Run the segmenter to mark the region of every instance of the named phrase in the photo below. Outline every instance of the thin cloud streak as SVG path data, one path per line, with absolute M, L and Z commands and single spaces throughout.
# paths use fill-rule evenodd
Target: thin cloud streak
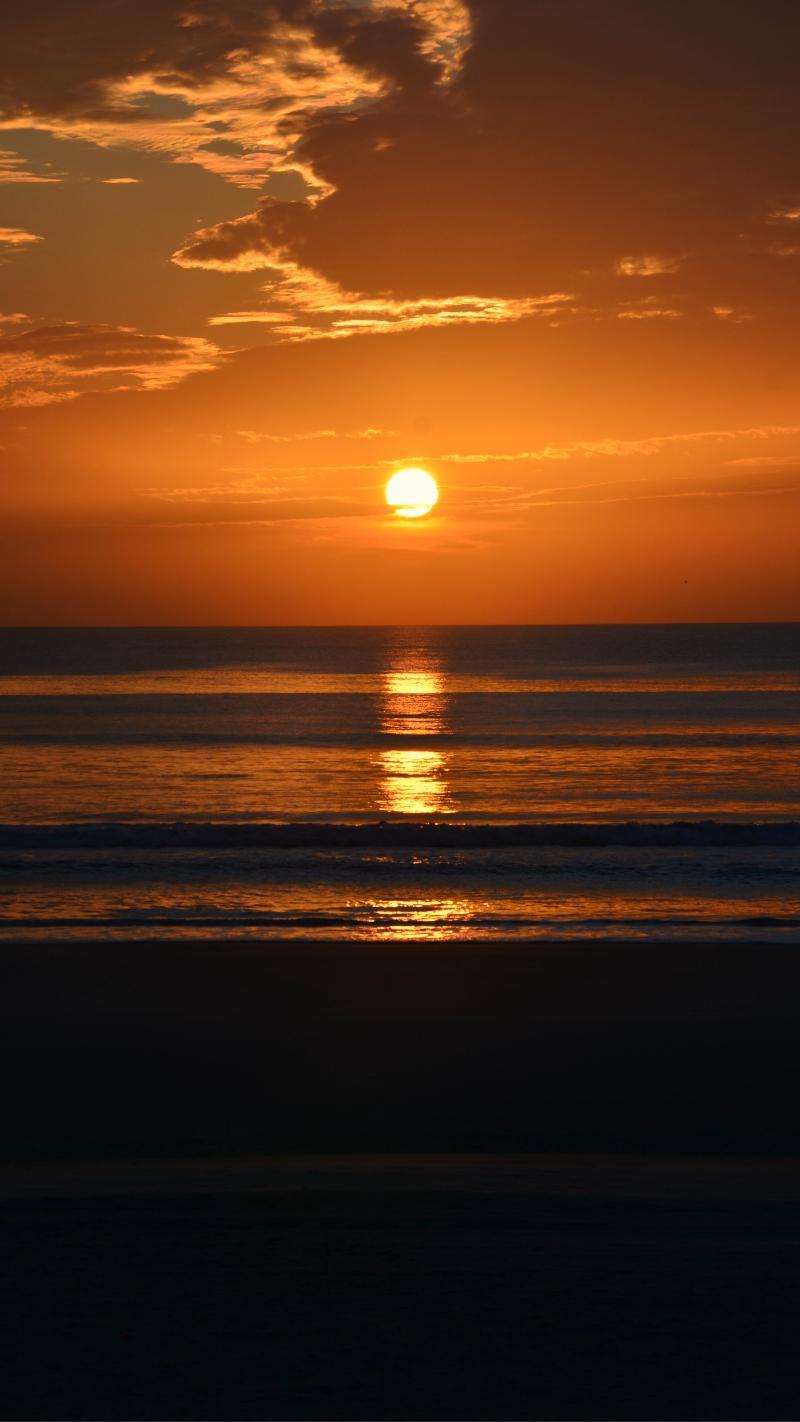
M 236 430 L 235 435 L 250 444 L 267 443 L 289 444 L 338 439 L 353 441 L 368 441 L 397 437 L 397 431 L 370 426 L 362 429 L 339 431 L 332 429 L 321 429 L 292 434 L 281 434 L 265 433 L 249 430 Z
M 680 256 L 670 256 L 654 254 L 645 254 L 637 256 L 628 256 L 620 258 L 615 265 L 615 271 L 618 276 L 629 277 L 650 277 L 673 273 L 678 270 L 684 259 Z
M 44 174 L 32 171 L 24 158 L 11 150 L 0 149 L 0 184 L 14 184 L 43 185 L 58 184 L 62 182 L 63 174 Z
M 5 254 L 30 247 L 43 241 L 41 236 L 16 227 L 0 227 L 0 259 Z
M 308 220 L 301 204 L 265 203 L 257 216 L 234 220 L 201 232 L 173 255 L 173 261 L 181 267 L 220 271 L 270 270 L 273 280 L 263 288 L 268 304 L 264 310 L 234 311 L 210 317 L 210 326 L 268 323 L 279 340 L 294 343 L 325 339 L 340 339 L 363 334 L 389 334 L 432 327 L 505 323 L 543 314 L 555 314 L 575 298 L 571 293 L 557 292 L 534 296 L 511 298 L 470 294 L 399 299 L 391 294 L 370 295 L 348 290 L 314 270 L 293 260 L 289 254 L 290 234 Z
M 0 337 L 0 406 L 28 407 L 74 399 L 90 390 L 163 390 L 196 373 L 214 368 L 225 357 L 219 349 L 202 338 L 146 334 L 129 327 L 68 322 Z
M 439 462 L 466 464 L 540 462 L 550 460 L 562 461 L 578 456 L 630 457 L 640 455 L 655 455 L 672 445 L 731 441 L 739 439 L 767 439 L 773 437 L 800 434 L 800 425 L 767 425 L 737 429 L 687 432 L 654 436 L 633 440 L 607 438 L 591 441 L 580 441 L 564 446 L 545 446 L 538 450 L 527 450 L 499 453 L 465 453 L 453 452 L 436 455 Z

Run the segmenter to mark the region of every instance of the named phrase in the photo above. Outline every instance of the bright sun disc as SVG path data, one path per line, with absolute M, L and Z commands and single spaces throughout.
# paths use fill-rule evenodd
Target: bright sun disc
M 420 468 L 406 468 L 394 474 L 387 483 L 385 494 L 387 503 L 391 506 L 395 514 L 405 518 L 417 518 L 429 513 L 437 502 L 439 495 L 436 482 L 430 474 Z

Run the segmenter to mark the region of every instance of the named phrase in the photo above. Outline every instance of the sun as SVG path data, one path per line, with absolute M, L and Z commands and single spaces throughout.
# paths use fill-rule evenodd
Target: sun
M 410 467 L 400 470 L 391 477 L 386 486 L 385 494 L 386 500 L 395 514 L 405 518 L 418 518 L 428 514 L 438 501 L 439 495 L 437 484 L 432 476 L 426 471 L 419 468 Z

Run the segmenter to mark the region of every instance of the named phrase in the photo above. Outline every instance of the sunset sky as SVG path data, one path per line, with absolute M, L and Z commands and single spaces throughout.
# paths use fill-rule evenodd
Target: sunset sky
M 796 0 L 371 0 L 43 0 L 5 7 L 0 25 L 0 577 L 3 623 L 85 624 L 678 621 L 797 618 L 800 592 L 800 13 Z M 441 500 L 426 518 L 400 519 L 386 508 L 383 489 L 392 472 L 412 463 L 435 475 Z

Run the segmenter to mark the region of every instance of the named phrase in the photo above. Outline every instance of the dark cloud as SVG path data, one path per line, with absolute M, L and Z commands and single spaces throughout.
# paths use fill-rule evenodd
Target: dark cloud
M 282 202 L 267 197 L 253 215 L 217 224 L 212 228 L 198 233 L 173 257 L 178 265 L 194 265 L 220 269 L 245 270 L 280 262 L 284 258 L 302 262 L 307 237 L 313 224 L 314 210 L 309 204 L 300 202 Z
M 317 4 L 315 0 L 180 0 L 72 0 L 43 0 L 34 7 L 9 4 L 0 15 L 0 115 L 8 119 L 39 118 L 107 119 L 135 123 L 147 115 L 121 102 L 112 89 L 123 80 L 151 74 L 164 86 L 196 88 L 238 72 L 243 58 L 268 55 L 282 25 L 304 26 L 319 44 L 337 51 L 353 66 L 410 87 L 435 81 L 437 65 L 423 53 L 427 27 L 402 4 L 375 12 L 364 7 Z M 175 113 L 163 116 L 181 117 L 181 105 Z
M 81 0 L 67 8 L 61 0 L 46 0 L 34 13 L 20 7 L 0 13 L 0 126 L 9 130 L 28 124 L 102 145 L 126 144 L 169 155 L 174 161 L 194 163 L 242 187 L 260 188 L 268 177 L 286 174 L 300 139 L 316 113 L 332 112 L 342 121 L 369 101 L 390 92 L 400 95 L 430 92 L 451 70 L 466 22 L 462 0 L 379 0 L 350 6 L 331 0 L 203 0 L 194 5 L 181 0 Z M 326 189 L 302 160 L 296 174 L 303 191 L 320 196 Z M 9 152 L 10 173 L 21 173 L 18 155 Z
M 389 81 L 405 90 L 429 89 L 438 79 L 438 67 L 424 51 L 425 29 L 417 17 L 399 8 L 395 11 L 374 15 L 362 10 L 334 8 L 320 12 L 314 23 L 314 32 L 319 39 L 337 49 L 344 59 L 357 68 Z
M 796 5 L 770 0 L 756 9 L 705 0 L 688 3 L 629 0 L 477 0 L 472 6 L 475 29 L 460 78 L 434 101 L 394 95 L 344 125 L 324 114 L 309 127 L 300 150 L 307 162 L 338 190 L 317 210 L 308 256 L 344 285 L 352 283 L 355 263 L 370 287 L 462 289 L 483 272 L 501 273 L 510 290 L 563 284 L 569 271 L 604 268 L 630 252 L 684 252 L 741 240 L 742 223 L 751 229 L 771 204 L 771 196 L 796 187 L 800 107 L 795 75 L 800 37 L 800 14 Z
M 800 121 L 795 74 L 800 38 L 798 6 L 774 0 L 757 7 L 733 7 L 718 0 L 651 0 L 471 0 L 474 32 L 461 69 L 446 86 L 436 82 L 412 15 L 363 23 L 353 12 L 331 11 L 317 29 L 358 65 L 391 78 L 383 93 L 347 113 L 323 107 L 307 115 L 293 153 L 299 164 L 315 175 L 326 195 L 314 205 L 264 203 L 250 218 L 208 229 L 182 248 L 178 261 L 253 267 L 273 254 L 322 274 L 344 290 L 413 299 L 470 292 L 522 297 L 545 291 L 583 291 L 585 308 L 599 307 L 613 317 L 620 302 L 631 306 L 630 275 L 658 282 L 660 311 L 680 312 L 771 302 L 777 278 L 764 231 L 770 213 L 794 209 L 800 184 L 796 160 Z
M 501 321 L 537 312 L 519 304 L 559 295 L 565 319 L 618 319 L 652 329 L 688 315 L 713 321 L 723 312 L 780 314 L 798 304 L 793 243 L 775 244 L 775 214 L 793 213 L 798 200 L 796 62 L 800 14 L 787 0 L 767 0 L 757 9 L 704 0 L 470 0 L 472 35 L 459 66 L 444 67 L 442 34 L 461 34 L 451 0 L 374 0 L 370 6 L 290 0 L 178 3 L 81 1 L 66 19 L 63 4 L 48 0 L 35 19 L 58 63 L 36 51 L 28 15 L 6 16 L 6 54 L 31 53 L 11 62 L 1 87 L 8 113 L 82 115 L 85 121 L 134 108 L 127 131 L 183 162 L 199 162 L 232 181 L 259 188 L 270 165 L 306 184 L 311 200 L 265 199 L 247 216 L 204 226 L 174 254 L 177 264 L 240 272 L 273 266 L 264 295 L 266 324 L 287 307 L 334 310 L 342 332 L 399 328 L 388 303 L 415 303 L 498 302 Z M 145 107 L 123 90 L 130 75 L 182 87 L 183 109 L 145 118 Z M 287 333 L 294 339 L 316 334 L 315 318 L 300 315 Z M 187 101 L 204 94 L 206 106 L 195 127 L 182 115 Z M 223 77 L 228 88 L 211 113 L 208 85 Z M 248 308 L 213 312 L 215 321 L 259 315 Z M 633 291 L 645 282 L 653 298 Z M 366 299 L 385 307 L 364 312 Z
M 193 86 L 230 72 L 235 52 L 259 53 L 268 43 L 277 21 L 308 12 L 309 0 L 205 0 L 187 6 L 184 0 L 75 0 L 68 5 L 62 0 L 42 0 L 35 6 L 5 5 L 0 21 L 0 111 L 6 117 L 53 117 L 114 118 L 136 122 L 136 117 L 109 94 L 109 86 L 133 75 L 156 72 L 166 79 Z

